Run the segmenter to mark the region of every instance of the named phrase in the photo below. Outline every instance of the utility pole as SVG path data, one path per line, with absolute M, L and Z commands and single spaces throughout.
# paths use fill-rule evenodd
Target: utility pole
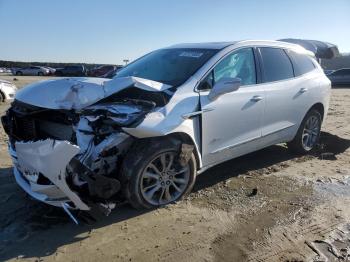
M 124 59 L 123 61 L 125 64 L 126 66 L 128 64 L 129 60 L 130 59 Z

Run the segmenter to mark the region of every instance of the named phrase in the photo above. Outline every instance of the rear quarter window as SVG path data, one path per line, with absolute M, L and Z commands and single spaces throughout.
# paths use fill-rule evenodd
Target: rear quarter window
M 261 56 L 262 62 L 263 82 L 270 82 L 283 80 L 295 77 L 294 76 L 293 67 L 290 59 L 284 50 L 279 48 L 264 47 L 259 48 Z
M 315 66 L 311 59 L 306 55 L 297 53 L 291 50 L 288 50 L 287 52 L 291 59 L 293 63 L 295 76 L 299 76 L 307 73 L 310 72 L 315 69 Z

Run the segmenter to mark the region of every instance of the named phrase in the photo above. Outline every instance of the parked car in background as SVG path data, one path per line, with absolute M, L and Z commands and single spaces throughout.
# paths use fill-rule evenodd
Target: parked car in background
M 63 68 L 57 68 L 55 74 L 55 75 L 60 76 L 85 76 L 87 75 L 87 71 L 85 67 L 86 66 L 80 65 L 73 65 L 71 66 L 67 66 Z
M 0 69 L 0 73 L 11 73 L 11 69 L 5 67 L 1 67 Z
M 338 70 L 337 70 L 327 75 L 327 76 L 330 80 L 332 83 L 332 85 L 350 85 L 350 68 L 343 68 Z
M 123 66 L 114 66 L 116 67 L 112 70 L 101 76 L 101 77 L 106 78 L 112 78 L 116 75 L 119 70 L 123 68 Z
M 50 74 L 50 70 L 47 68 L 39 66 L 28 66 L 30 67 L 21 68 L 17 68 L 12 70 L 12 73 L 15 75 L 19 75 L 17 76 L 24 75 L 34 75 L 41 76 L 48 75 Z
M 326 75 L 328 75 L 335 71 L 336 70 L 332 70 L 324 69 L 325 76 Z
M 51 67 L 44 67 L 47 68 L 49 71 L 49 75 L 55 75 L 56 69 Z
M 110 72 L 115 70 L 116 66 L 112 65 L 105 65 L 89 70 L 88 75 L 94 77 L 101 77 L 109 73 Z
M 12 83 L 8 81 L 0 79 L 0 103 L 7 101 L 10 101 L 14 99 L 15 95 L 15 94 L 17 90 L 16 86 Z
M 311 52 L 297 45 L 278 41 L 239 41 L 235 42 L 182 44 L 154 51 L 121 68 L 113 79 L 95 78 L 75 78 L 44 81 L 29 85 L 19 91 L 11 107 L 2 118 L 4 129 L 9 137 L 9 151 L 13 160 L 15 181 L 29 194 L 40 201 L 60 207 L 70 214 L 69 209 L 88 210 L 97 205 L 108 213 L 118 202 L 127 200 L 136 208 L 154 208 L 177 201 L 190 192 L 195 182 L 196 175 L 213 166 L 233 158 L 279 143 L 286 143 L 292 151 L 300 153 L 310 153 L 318 143 L 322 123 L 327 114 L 331 89 L 330 82 Z

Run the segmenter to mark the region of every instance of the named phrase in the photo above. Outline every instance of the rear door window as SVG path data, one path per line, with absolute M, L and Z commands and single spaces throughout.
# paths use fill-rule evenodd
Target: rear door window
M 291 50 L 288 50 L 287 52 L 291 59 L 293 63 L 295 76 L 299 76 L 307 73 L 315 69 L 315 66 L 311 59 L 306 55 L 297 53 Z
M 283 80 L 293 78 L 294 76 L 293 67 L 290 59 L 287 55 L 284 50 L 279 48 L 263 47 L 259 48 L 262 60 L 263 82 L 270 82 Z

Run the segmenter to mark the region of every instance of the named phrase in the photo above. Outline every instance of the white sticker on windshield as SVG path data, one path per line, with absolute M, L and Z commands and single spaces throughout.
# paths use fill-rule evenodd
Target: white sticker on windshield
M 189 51 L 185 51 L 181 53 L 180 52 L 179 56 L 186 57 L 198 58 L 202 56 L 204 54 L 200 52 Z

